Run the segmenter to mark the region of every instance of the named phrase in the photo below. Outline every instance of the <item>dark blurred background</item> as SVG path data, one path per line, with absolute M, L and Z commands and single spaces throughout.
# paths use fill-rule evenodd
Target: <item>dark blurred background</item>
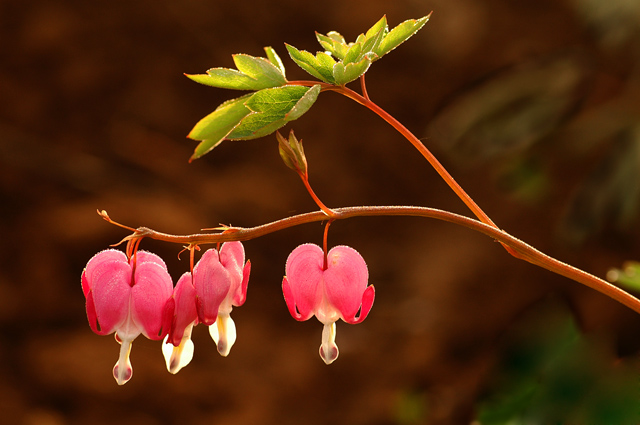
M 115 221 L 182 235 L 223 223 L 247 227 L 316 209 L 297 177 L 279 159 L 275 138 L 225 143 L 199 161 L 187 162 L 196 143 L 184 137 L 198 120 L 235 93 L 199 85 L 182 76 L 217 66 L 233 67 L 232 53 L 263 54 L 262 47 L 271 44 L 283 58 L 290 79 L 307 78 L 286 55 L 283 42 L 316 52 L 315 32 L 338 31 L 351 41 L 386 13 L 390 26 L 434 12 L 431 20 L 417 35 L 372 67 L 367 76 L 369 95 L 423 140 L 499 226 L 543 251 L 599 276 L 640 255 L 637 207 L 640 195 L 640 3 L 634 0 L 486 0 L 214 1 L 210 0 L 105 2 L 35 0 L 0 2 L 0 188 L 0 423 L 36 425 L 81 424 L 470 424 L 496 384 L 509 338 L 525 315 L 550 330 L 569 320 L 586 339 L 598 334 L 596 349 L 605 368 L 634 361 L 640 350 L 640 316 L 594 291 L 509 256 L 492 239 L 449 224 L 418 218 L 361 218 L 332 224 L 329 244 L 349 244 L 366 258 L 378 298 L 368 319 L 357 327 L 338 323 L 339 360 L 326 367 L 317 354 L 322 325 L 314 319 L 300 324 L 289 317 L 280 289 L 286 256 L 298 243 L 321 242 L 323 226 L 313 223 L 244 243 L 253 267 L 246 305 L 233 311 L 239 338 L 228 358 L 220 358 L 204 327 L 195 328 L 195 358 L 176 377 L 166 372 L 159 344 L 138 337 L 132 350 L 133 380 L 118 388 L 111 374 L 120 347 L 112 338 L 94 335 L 87 324 L 80 284 L 81 270 L 92 255 L 125 237 L 126 232 L 101 220 L 95 209 L 106 209 Z M 328 206 L 404 204 L 430 206 L 470 214 L 410 145 L 374 114 L 337 94 L 323 94 L 310 112 L 291 126 L 304 141 L 314 188 Z M 187 256 L 177 259 L 181 246 L 145 240 L 141 247 L 161 254 L 175 280 L 188 268 Z

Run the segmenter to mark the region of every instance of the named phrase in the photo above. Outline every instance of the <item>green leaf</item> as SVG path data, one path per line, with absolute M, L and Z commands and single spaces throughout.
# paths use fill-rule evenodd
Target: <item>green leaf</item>
M 333 71 L 333 75 L 337 85 L 344 85 L 358 78 L 365 73 L 368 69 L 372 62 L 371 58 L 366 57 L 359 62 L 355 63 L 349 63 L 345 65 L 343 62 L 340 62 L 335 65 Z
M 312 106 L 320 92 L 320 85 L 316 85 L 310 88 L 301 86 L 288 86 L 266 89 L 259 91 L 253 95 L 243 105 L 252 112 L 245 116 L 240 123 L 227 137 L 228 139 L 241 140 L 258 138 L 272 133 L 289 122 L 299 118 Z
M 345 58 L 344 57 L 349 48 L 344 39 L 340 34 L 334 31 L 324 35 L 316 32 L 316 37 L 318 41 L 323 48 L 328 51 L 335 57 L 341 60 Z
M 350 63 L 357 62 L 361 55 L 362 51 L 362 43 L 353 43 L 349 48 L 343 59 L 344 64 L 345 63 Z
M 333 66 L 336 62 L 332 57 L 324 52 L 318 52 L 316 56 L 307 51 L 301 51 L 293 46 L 286 44 L 286 47 L 292 59 L 300 67 L 311 75 L 327 83 L 333 84 Z
M 256 57 L 244 54 L 237 54 L 232 56 L 238 70 L 259 82 L 260 88 L 254 88 L 257 90 L 265 88 L 276 87 L 286 84 L 286 79 L 285 79 L 282 71 L 269 60 L 264 58 Z
M 385 35 L 388 31 L 388 27 L 386 17 L 386 15 L 385 15 L 369 29 L 365 35 L 365 39 L 370 39 L 377 35 L 381 30 L 382 30 Z
M 341 59 L 344 64 L 355 63 L 360 63 L 368 54 L 373 60 L 376 50 L 384 38 L 388 31 L 386 20 L 385 16 L 369 29 L 366 34 L 360 34 L 355 43 L 348 44 L 348 50 Z
M 375 52 L 381 42 L 389 32 L 387 24 L 386 16 L 384 16 L 368 30 L 361 42 L 362 44 L 362 56 L 357 59 L 357 61 L 361 60 L 363 56 L 367 53 L 371 52 Z
M 220 88 L 240 90 L 254 90 L 255 80 L 240 72 L 239 71 L 225 68 L 212 68 L 207 71 L 207 74 L 184 74 L 190 79 L 198 83 L 215 87 Z
M 222 142 L 226 137 L 245 117 L 251 113 L 251 110 L 245 106 L 245 102 L 253 96 L 253 94 L 249 94 L 244 96 L 224 102 L 214 111 L 202 119 L 196 124 L 188 135 L 189 138 L 202 141 L 196 148 L 190 160 L 199 158 L 210 151 Z
M 369 38 L 366 38 L 362 45 L 362 51 L 361 56 L 357 59 L 361 60 L 364 55 L 374 52 L 373 53 L 377 55 L 376 51 L 384 38 L 387 34 L 387 28 L 380 28 L 378 32 L 373 35 Z
M 264 48 L 264 49 L 270 62 L 277 68 L 279 69 L 283 77 L 285 76 L 285 69 L 283 63 L 281 59 L 274 49 L 270 46 L 268 46 Z
M 259 90 L 267 88 L 277 87 L 286 84 L 286 79 L 284 75 L 284 68 L 273 64 L 271 59 L 260 58 L 244 54 L 237 54 L 232 56 L 238 70 L 223 68 L 213 68 L 208 70 L 206 74 L 186 75 L 191 79 L 199 83 L 220 88 L 243 90 Z M 271 54 L 276 54 L 272 50 Z
M 327 33 L 327 36 L 338 43 L 346 45 L 347 44 L 346 41 L 342 35 L 336 31 L 331 31 Z
M 413 19 L 405 21 L 394 28 L 386 35 L 374 51 L 379 57 L 381 57 L 397 47 L 412 36 L 426 24 L 430 17 L 430 14 L 417 20 Z

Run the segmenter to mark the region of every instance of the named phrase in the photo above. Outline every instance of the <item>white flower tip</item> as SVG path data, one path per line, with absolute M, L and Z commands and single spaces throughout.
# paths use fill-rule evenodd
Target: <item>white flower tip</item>
M 132 368 L 130 364 L 125 365 L 122 367 L 118 364 L 114 365 L 113 373 L 114 377 L 118 385 L 123 385 L 131 379 L 132 375 Z
M 328 365 L 334 362 L 338 358 L 339 352 L 337 345 L 333 344 L 333 345 L 326 346 L 323 344 L 320 348 L 319 353 L 324 362 Z
M 219 354 L 226 358 L 236 340 L 236 328 L 233 319 L 227 314 L 222 314 L 218 315 L 217 319 L 209 328 L 210 335 L 216 344 Z
M 124 340 L 121 342 L 120 355 L 118 361 L 113 369 L 113 375 L 118 385 L 123 385 L 131 379 L 132 375 L 132 368 L 129 357 L 131 349 L 132 340 Z
M 336 330 L 335 322 L 331 322 L 324 325 L 322 336 L 322 343 L 319 350 L 319 353 L 324 362 L 328 365 L 334 362 L 338 358 L 339 352 L 338 348 L 335 342 Z
M 189 364 L 193 357 L 194 349 L 194 344 L 190 337 L 185 334 L 179 346 L 176 347 L 172 344 L 167 342 L 168 337 L 165 338 L 162 345 L 162 350 L 167 369 L 170 373 L 175 374 L 179 372 L 184 367 Z

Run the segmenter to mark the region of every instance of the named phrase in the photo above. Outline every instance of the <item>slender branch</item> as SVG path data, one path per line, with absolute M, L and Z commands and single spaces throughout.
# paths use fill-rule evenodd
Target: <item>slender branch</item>
M 371 101 L 366 90 L 363 74 L 360 79 L 364 96 L 344 86 L 337 86 L 325 83 L 321 83 L 322 90 L 327 91 L 335 91 L 347 97 L 368 108 L 379 116 L 392 126 L 406 138 L 423 156 L 432 166 L 445 182 L 478 218 L 482 222 L 498 229 L 498 227 L 490 218 L 464 190 L 424 144 L 410 131 L 405 126 L 376 104 Z M 291 81 L 289 85 L 296 85 L 311 86 L 319 83 L 310 81 Z M 516 258 L 520 258 L 519 254 L 508 246 L 503 244 L 508 253 Z
M 312 198 L 318 207 L 329 217 L 333 217 L 334 215 L 333 211 L 324 204 L 315 193 L 315 192 L 311 187 L 308 178 L 308 174 L 304 174 L 298 171 L 298 173 L 305 187 Z
M 472 230 L 482 233 L 511 248 L 521 259 L 585 285 L 602 293 L 619 302 L 640 314 L 640 300 L 623 290 L 600 278 L 558 260 L 543 253 L 517 238 L 501 230 L 477 220 L 450 212 L 432 208 L 411 206 L 360 206 L 360 207 L 333 208 L 334 216 L 331 220 L 370 216 L 411 216 L 437 219 L 466 227 Z M 146 237 L 157 240 L 180 244 L 197 245 L 219 243 L 229 241 L 245 241 L 266 235 L 281 230 L 299 225 L 327 220 L 327 215 L 322 210 L 289 217 L 255 227 L 247 228 L 236 227 L 227 229 L 224 233 L 204 233 L 188 235 L 173 235 L 156 231 L 145 227 L 137 228 L 132 237 L 137 238 Z
M 362 74 L 360 77 L 360 81 L 362 93 L 362 95 L 365 99 L 370 100 L 366 87 L 365 78 L 365 74 Z

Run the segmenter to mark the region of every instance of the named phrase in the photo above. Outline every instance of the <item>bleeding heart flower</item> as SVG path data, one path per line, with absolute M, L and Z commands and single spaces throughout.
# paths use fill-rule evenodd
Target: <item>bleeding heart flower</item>
M 92 330 L 99 335 L 106 335 L 115 332 L 116 340 L 121 344 L 120 357 L 113 370 L 114 377 L 119 385 L 126 383 L 132 376 L 132 369 L 129 357 L 132 341 L 141 333 L 151 340 L 160 340 L 169 332 L 167 318 L 172 316 L 173 302 L 169 302 L 173 289 L 172 280 L 162 259 L 156 255 L 145 251 L 139 251 L 129 260 L 123 252 L 112 249 L 99 252 L 89 261 L 81 276 L 83 290 L 86 300 L 87 317 Z
M 186 272 L 180 278 L 174 289 L 172 296 L 175 306 L 169 332 L 162 344 L 162 350 L 166 363 L 168 371 L 174 374 L 189 363 L 193 357 L 194 345 L 191 339 L 192 328 L 198 323 L 198 317 L 196 309 L 196 292 L 193 283 L 193 278 L 191 272 Z
M 236 339 L 236 332 L 235 325 L 230 316 L 233 306 L 240 306 L 245 302 L 250 270 L 250 261 L 245 262 L 245 252 L 242 243 L 236 241 L 224 243 L 221 247 L 219 252 L 215 249 L 207 250 L 195 266 L 193 272 L 193 278 L 196 295 L 196 305 L 198 320 L 208 326 L 212 338 L 215 342 L 219 353 L 223 356 L 227 356 Z
M 324 325 L 320 355 L 327 365 L 331 363 L 338 357 L 339 350 L 335 342 L 335 322 L 339 319 L 351 324 L 360 323 L 366 318 L 373 304 L 375 293 L 373 285 L 368 286 L 368 269 L 362 256 L 355 249 L 345 246 L 336 246 L 329 251 L 325 260 L 322 248 L 314 244 L 302 244 L 292 251 L 286 262 L 286 275 L 283 280 L 283 293 L 289 311 L 296 320 L 303 321 L 315 315 Z

